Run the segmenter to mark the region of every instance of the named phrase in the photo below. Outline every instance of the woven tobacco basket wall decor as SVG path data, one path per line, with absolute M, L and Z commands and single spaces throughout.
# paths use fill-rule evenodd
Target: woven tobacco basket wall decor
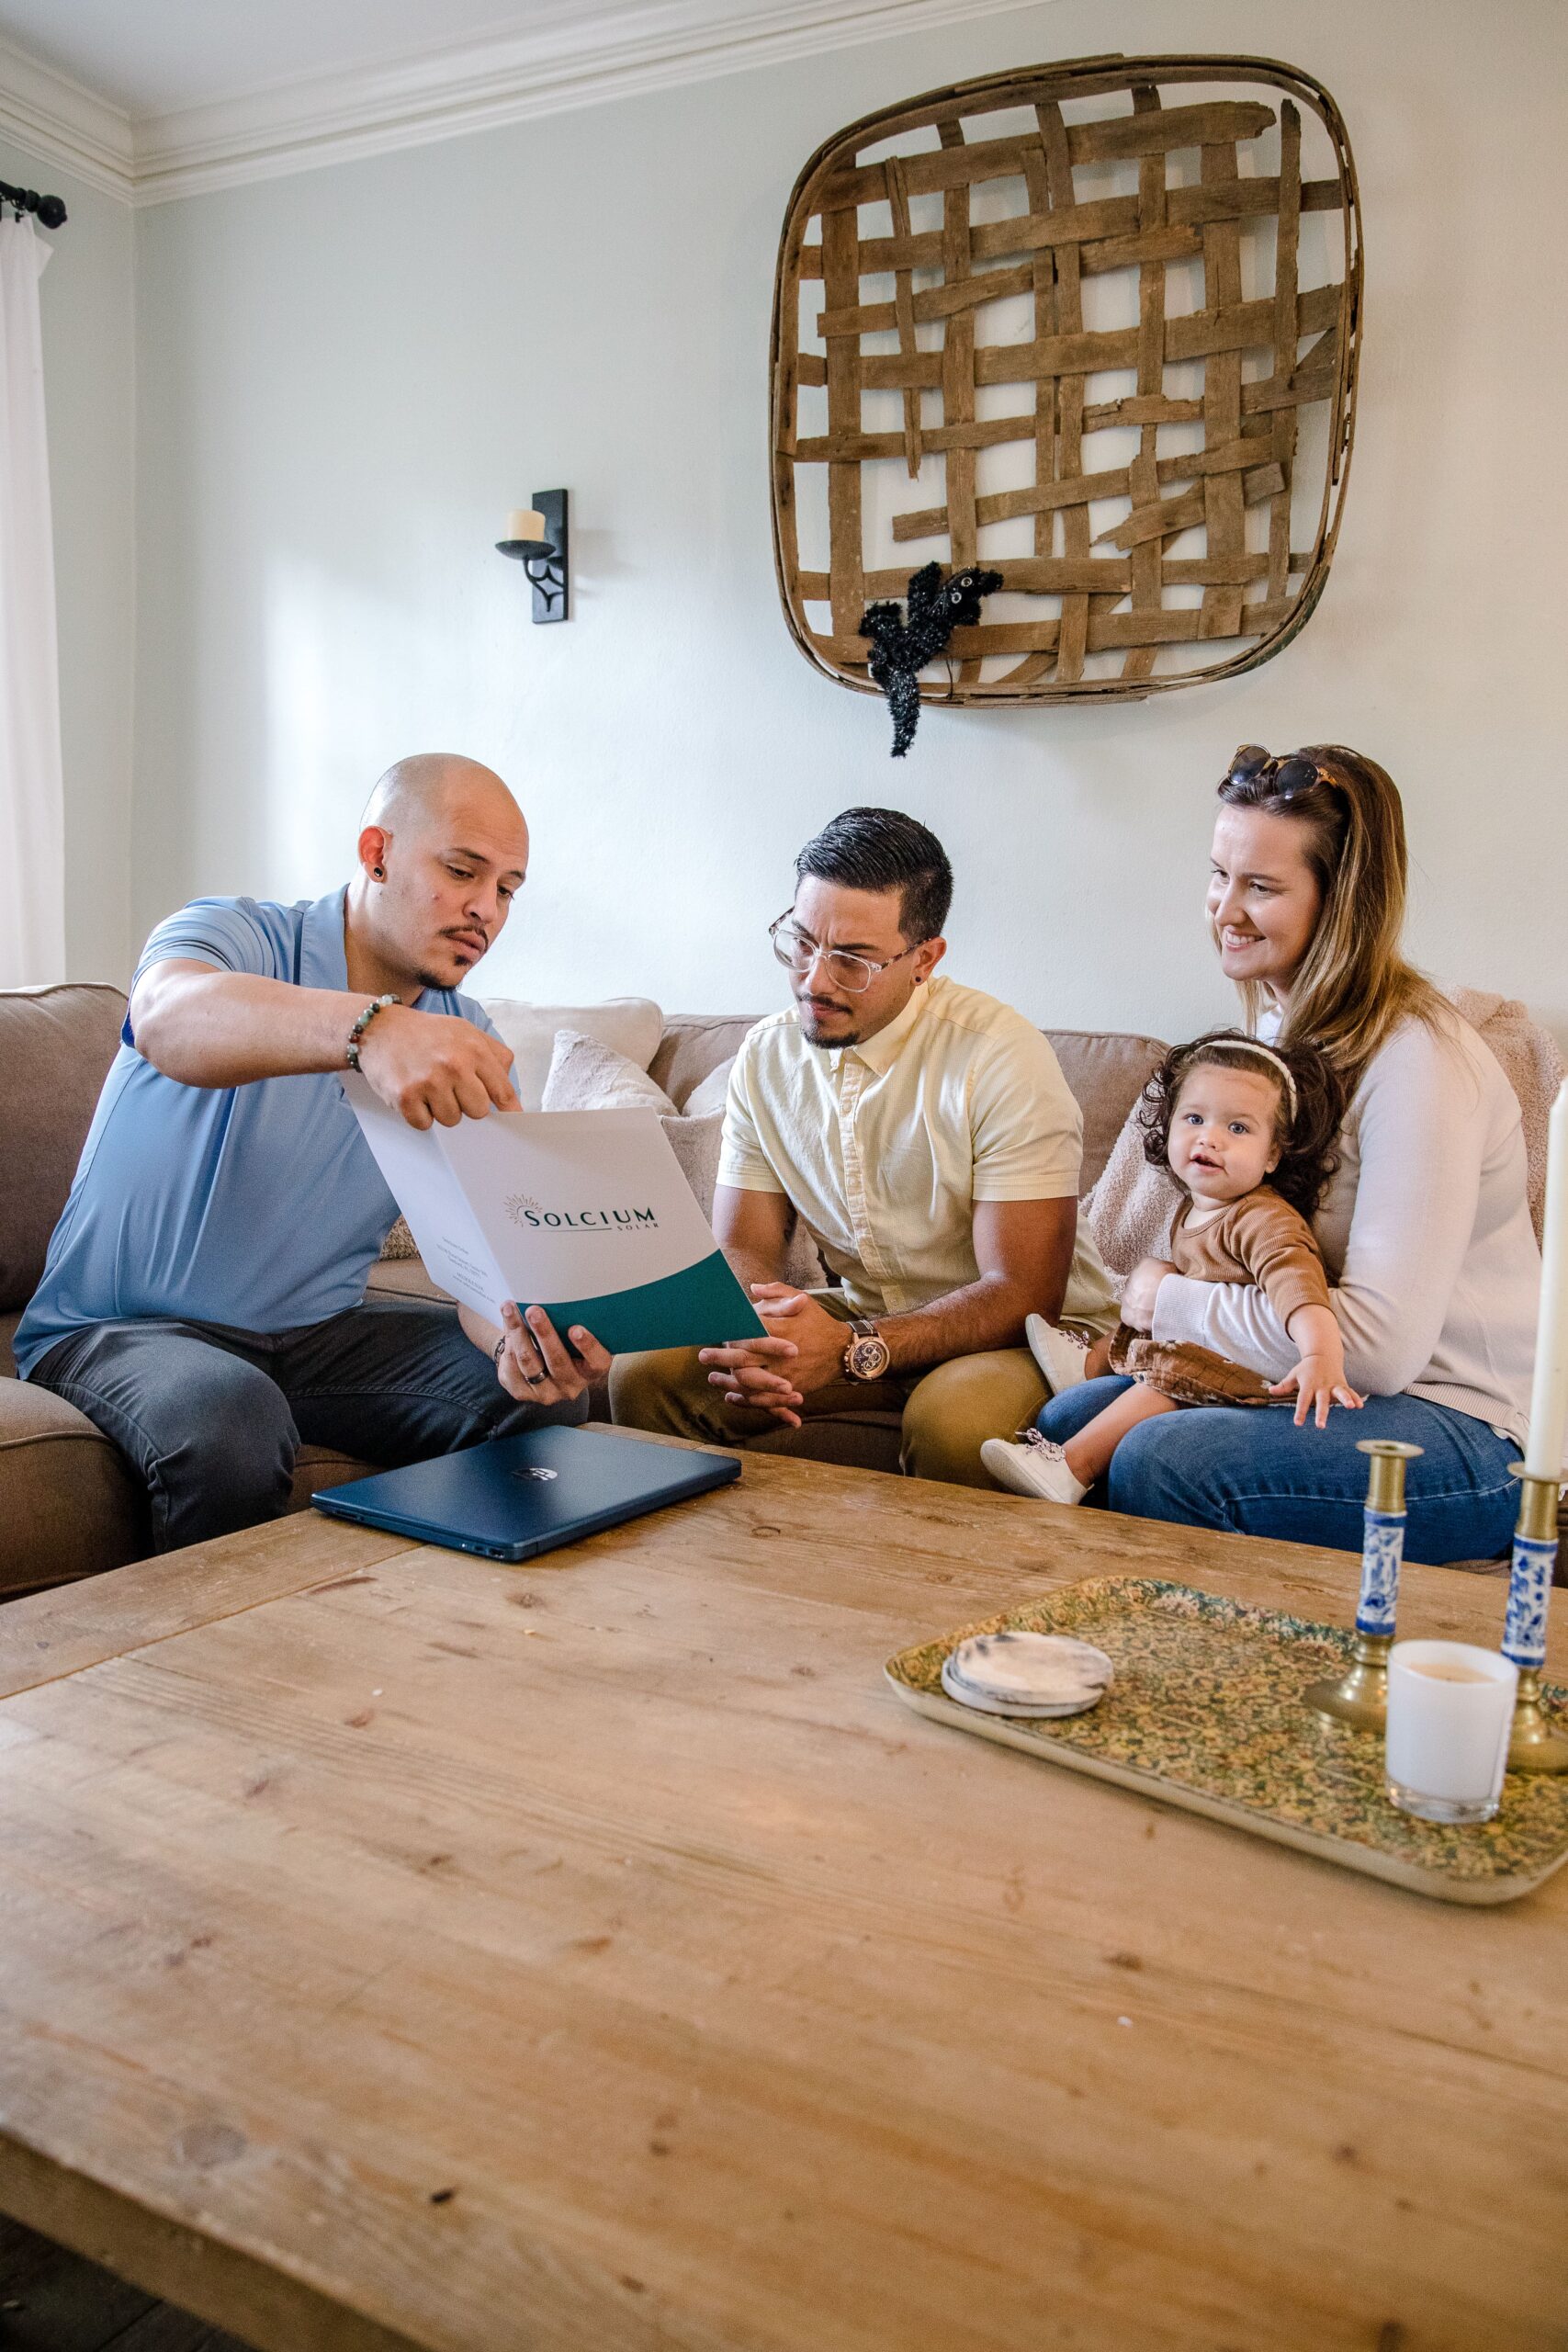
M 1250 669 L 1281 650 L 1311 615 L 1325 583 L 1348 472 L 1361 311 L 1360 213 L 1349 142 L 1336 104 L 1312 75 L 1266 59 L 1170 56 L 1089 60 L 973 80 L 863 119 L 819 148 L 795 187 L 781 242 L 773 313 L 771 402 L 775 562 L 789 626 L 807 658 L 840 683 L 871 692 L 861 620 L 868 600 L 904 596 L 911 572 L 930 561 L 994 569 L 1004 583 L 921 679 L 921 700 L 981 705 L 1136 696 Z

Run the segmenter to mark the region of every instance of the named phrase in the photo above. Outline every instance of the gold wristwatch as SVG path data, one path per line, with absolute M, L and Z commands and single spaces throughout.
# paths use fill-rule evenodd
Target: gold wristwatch
M 851 1318 L 851 1337 L 846 1344 L 841 1360 L 844 1375 L 852 1381 L 871 1383 L 880 1379 L 887 1373 L 891 1363 L 891 1350 L 871 1318 Z

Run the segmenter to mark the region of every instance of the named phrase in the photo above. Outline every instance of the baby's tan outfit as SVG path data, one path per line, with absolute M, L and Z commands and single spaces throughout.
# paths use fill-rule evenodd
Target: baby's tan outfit
M 1190 1229 L 1191 1199 L 1182 1201 L 1172 1224 L 1169 1258 L 1179 1273 L 1209 1283 L 1243 1283 L 1263 1290 L 1283 1324 L 1301 1306 L 1329 1306 L 1328 1285 L 1315 1238 L 1308 1223 L 1272 1188 L 1264 1184 L 1226 1207 L 1213 1221 Z M 1196 1343 L 1157 1341 L 1122 1324 L 1111 1341 L 1111 1364 L 1116 1373 L 1134 1375 L 1179 1403 L 1267 1405 L 1271 1401 L 1268 1379 Z

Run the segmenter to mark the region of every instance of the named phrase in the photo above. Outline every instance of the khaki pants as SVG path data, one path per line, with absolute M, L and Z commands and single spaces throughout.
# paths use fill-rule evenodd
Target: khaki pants
M 891 1375 L 873 1384 L 839 1380 L 807 1396 L 801 1416 L 812 1419 L 902 1409 L 901 1465 L 907 1475 L 991 1489 L 993 1483 L 980 1464 L 979 1448 L 987 1436 L 1008 1436 L 1034 1419 L 1047 1399 L 1045 1386 L 1027 1349 L 957 1356 L 922 1374 Z M 750 1408 L 729 1407 L 693 1348 L 616 1356 L 609 1382 L 615 1424 L 739 1448 L 782 1426 L 771 1416 Z M 847 1323 L 851 1312 L 839 1292 L 812 1293 L 828 1311 Z

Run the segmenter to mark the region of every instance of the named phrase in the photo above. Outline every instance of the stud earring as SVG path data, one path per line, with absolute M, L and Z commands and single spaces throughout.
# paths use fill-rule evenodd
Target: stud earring
M 372 868 L 373 877 L 378 880 L 384 879 L 384 870 L 379 865 Z

